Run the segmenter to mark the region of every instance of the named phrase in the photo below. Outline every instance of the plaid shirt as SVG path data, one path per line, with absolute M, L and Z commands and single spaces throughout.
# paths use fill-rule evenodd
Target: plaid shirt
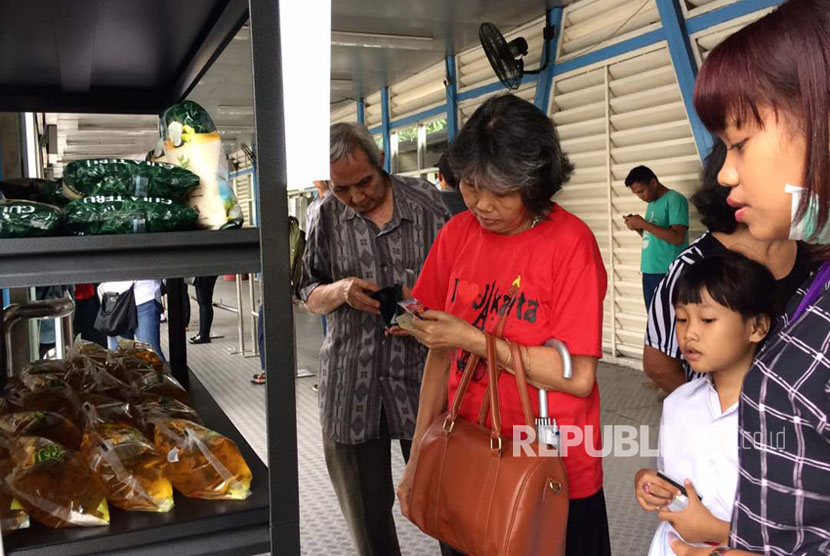
M 770 555 L 830 554 L 830 427 L 827 422 L 830 411 L 830 294 L 826 285 L 817 301 L 795 322 L 789 322 L 806 292 L 809 281 L 794 297 L 763 350 L 759 354 L 745 380 L 739 406 L 739 486 L 731 524 L 731 545 L 739 549 Z
M 344 304 L 326 316 L 328 331 L 321 350 L 318 401 L 323 433 L 338 443 L 357 444 L 379 438 L 381 407 L 385 412 L 391 438 L 412 440 L 418 408 L 421 381 L 427 350 L 413 338 L 385 336 L 383 320 L 378 316 L 356 310 Z M 320 203 L 318 216 L 313 217 L 303 258 L 304 272 L 300 295 L 305 302 L 317 286 L 356 276 L 384 287 L 399 283 L 412 288 L 431 246 L 449 214 L 436 187 L 425 180 L 391 175 L 394 198 L 394 211 L 392 219 L 381 231 L 370 221 L 328 194 Z

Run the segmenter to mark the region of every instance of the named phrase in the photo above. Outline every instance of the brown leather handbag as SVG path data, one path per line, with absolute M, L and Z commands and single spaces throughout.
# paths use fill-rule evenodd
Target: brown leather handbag
M 432 423 L 422 438 L 415 466 L 407 517 L 424 532 L 471 556 L 520 555 L 564 555 L 569 502 L 567 474 L 560 456 L 539 456 L 539 443 L 531 444 L 532 456 L 521 450 L 514 454 L 512 438 L 502 437 L 498 389 L 498 370 L 494 337 L 486 332 L 489 385 L 485 400 L 489 400 L 492 428 L 485 427 L 485 413 L 476 424 L 459 417 L 461 403 L 479 359 L 475 354 L 470 356 L 450 410 Z M 517 346 L 513 343 L 513 359 L 526 426 L 535 427 L 522 359 Z

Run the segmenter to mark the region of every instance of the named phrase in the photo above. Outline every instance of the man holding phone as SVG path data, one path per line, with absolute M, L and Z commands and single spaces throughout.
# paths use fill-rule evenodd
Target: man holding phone
M 363 125 L 340 123 L 330 127 L 330 195 L 320 203 L 319 212 L 309 230 L 303 259 L 304 271 L 300 294 L 310 312 L 327 316 L 328 330 L 320 355 L 319 404 L 325 458 L 332 483 L 359 554 L 400 554 L 393 516 L 394 488 L 391 472 L 390 440 L 399 439 L 403 456 L 407 460 L 416 421 L 426 349 L 412 338 L 386 333 L 389 322 L 381 315 L 408 294 L 434 241 L 449 216 L 437 188 L 425 180 L 390 175 L 383 170 L 384 155 Z
M 630 214 L 623 217 L 626 227 L 642 235 L 642 252 L 641 265 L 644 299 L 647 311 L 651 303 L 655 290 L 667 272 L 672 261 L 688 247 L 688 233 L 689 223 L 688 202 L 683 195 L 664 186 L 651 169 L 645 166 L 638 166 L 631 170 L 625 180 L 625 184 L 638 198 L 647 203 L 645 219 L 638 214 Z

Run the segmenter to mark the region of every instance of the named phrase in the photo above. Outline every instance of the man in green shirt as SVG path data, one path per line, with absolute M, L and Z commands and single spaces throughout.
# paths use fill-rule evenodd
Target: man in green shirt
M 628 215 L 624 217 L 625 224 L 631 230 L 637 231 L 643 237 L 641 266 L 645 304 L 647 310 L 650 305 L 655 289 L 667 272 L 670 264 L 678 255 L 688 247 L 688 234 L 689 220 L 687 199 L 681 194 L 668 188 L 661 184 L 652 170 L 644 166 L 638 166 L 631 170 L 625 181 L 625 185 L 643 201 L 648 204 L 645 219 L 639 215 Z

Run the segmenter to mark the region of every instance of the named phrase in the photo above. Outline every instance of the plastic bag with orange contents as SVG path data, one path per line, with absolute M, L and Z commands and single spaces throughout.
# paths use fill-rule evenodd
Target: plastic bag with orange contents
M 99 418 L 94 409 L 88 409 L 89 417 L 81 449 L 82 454 L 93 473 L 100 479 L 106 490 L 107 498 L 115 507 L 128 511 L 168 512 L 174 505 L 172 485 L 163 473 L 165 460 L 159 456 L 153 444 L 136 428 L 120 423 L 107 423 Z
M 112 355 L 115 357 L 132 357 L 140 360 L 150 365 L 158 372 L 164 372 L 164 363 L 158 354 L 154 351 L 150 345 L 132 340 L 125 340 L 123 339 L 119 341 L 118 347 Z
M 21 411 L 8 414 L 0 417 L 0 430 L 13 437 L 28 436 L 39 436 L 60 444 L 73 450 L 79 450 L 83 432 L 70 421 L 61 415 L 54 412 L 44 411 Z
M 167 419 L 154 419 L 155 433 L 155 444 L 158 451 L 166 460 L 165 473 L 175 488 L 187 497 L 209 499 L 242 500 L 250 495 L 251 472 L 234 442 L 223 435 L 187 420 Z
M 14 496 L 30 516 L 49 527 L 84 526 L 108 525 L 110 519 L 105 490 L 99 480 L 92 474 L 79 454 L 47 439 L 38 437 L 22 437 L 16 441 L 12 451 L 15 468 L 7 477 L 7 484 Z
M 0 434 L 0 528 L 4 535 L 12 532 L 16 530 L 26 528 L 30 526 L 30 520 L 28 515 L 18 501 L 17 501 L 3 479 L 10 474 L 14 467 L 14 463 L 9 450 L 12 441 L 4 436 Z

